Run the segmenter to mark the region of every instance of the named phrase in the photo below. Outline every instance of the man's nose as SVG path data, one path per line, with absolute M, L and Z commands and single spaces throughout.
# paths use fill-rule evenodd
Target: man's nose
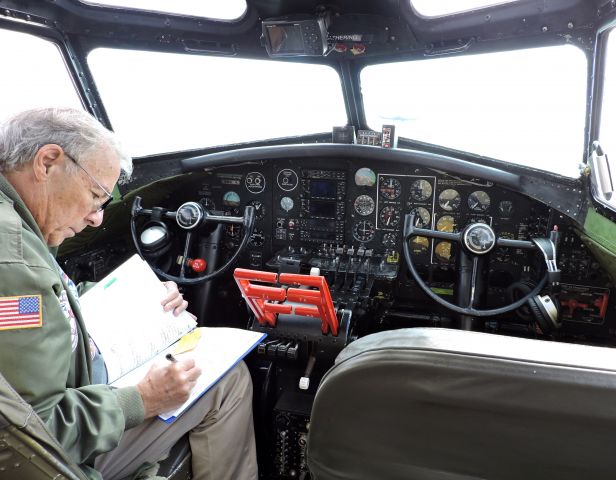
M 88 225 L 93 227 L 97 227 L 101 225 L 103 220 L 104 213 L 101 209 L 101 211 L 98 211 L 92 212 L 85 217 L 85 221 L 86 220 Z

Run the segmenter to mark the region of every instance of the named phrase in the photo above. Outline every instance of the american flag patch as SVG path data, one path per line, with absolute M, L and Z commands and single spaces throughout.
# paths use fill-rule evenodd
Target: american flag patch
M 42 300 L 40 295 L 25 295 L 27 296 L 0 297 L 0 330 L 18 329 L 25 328 L 33 328 L 42 326 Z

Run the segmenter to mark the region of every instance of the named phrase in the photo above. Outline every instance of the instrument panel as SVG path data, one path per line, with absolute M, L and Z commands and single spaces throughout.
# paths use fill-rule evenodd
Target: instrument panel
M 257 225 L 250 246 L 265 251 L 261 258 L 283 247 L 324 249 L 339 248 L 385 253 L 399 254 L 402 247 L 402 230 L 406 213 L 414 213 L 416 226 L 455 233 L 471 223 L 484 222 L 491 225 L 501 237 L 520 239 L 548 235 L 550 212 L 548 208 L 523 196 L 479 179 L 453 177 L 422 168 L 383 166 L 354 166 L 349 163 L 341 167 L 339 162 L 321 161 L 311 165 L 297 165 L 282 162 L 259 167 L 223 168 L 210 172 L 197 188 L 199 200 L 206 208 L 223 212 L 229 215 L 239 215 L 246 205 L 254 205 L 257 215 Z M 435 241 L 416 236 L 410 244 L 418 265 L 454 266 L 457 248 L 446 241 Z M 226 233 L 227 241 L 232 244 L 240 237 L 239 226 L 229 226 Z M 503 261 L 515 261 L 505 252 L 499 252 Z

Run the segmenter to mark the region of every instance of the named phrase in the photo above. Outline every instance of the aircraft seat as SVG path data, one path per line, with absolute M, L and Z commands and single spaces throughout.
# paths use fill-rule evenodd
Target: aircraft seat
M 38 480 L 64 478 L 71 480 L 88 480 L 85 475 L 78 466 L 65 453 L 63 449 L 51 434 L 41 419 L 11 386 L 0 372 L 0 480 Z
M 616 349 L 612 349 L 519 338 L 474 332 L 432 328 L 415 328 L 382 332 L 364 337 L 348 345 L 340 354 L 319 385 L 313 407 L 308 439 L 307 460 L 314 480 L 387 480 L 434 479 L 445 480 L 614 479 L 616 471 Z
M 31 407 L 11 386 L 0 372 L 0 480 L 46 480 L 50 479 L 87 480 L 86 476 L 76 463 L 72 461 L 49 431 L 44 423 Z M 188 480 L 192 478 L 191 465 L 191 453 L 187 435 L 174 446 L 165 460 L 161 461 L 157 475 L 173 480 Z

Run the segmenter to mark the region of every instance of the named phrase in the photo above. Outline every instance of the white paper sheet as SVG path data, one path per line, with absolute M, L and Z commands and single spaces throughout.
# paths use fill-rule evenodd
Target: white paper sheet
M 155 356 L 195 327 L 197 322 L 186 311 L 176 318 L 172 312 L 164 312 L 161 302 L 167 294 L 166 289 L 145 261 L 136 255 L 128 260 L 81 297 L 80 301 L 83 318 L 90 335 L 98 347 L 105 360 L 110 384 L 114 381 Z
M 210 328 L 204 327 L 197 347 L 193 350 L 176 356 L 178 360 L 186 358 L 194 358 L 197 365 L 203 370 L 188 400 L 182 406 L 158 416 L 162 419 L 170 423 L 208 390 L 229 370 L 234 366 L 262 340 L 267 334 L 232 328 Z M 116 381 L 113 385 L 119 387 L 134 385 L 146 374 L 152 364 L 156 362 L 167 362 L 164 355 L 174 347 L 170 347 L 155 358 Z

